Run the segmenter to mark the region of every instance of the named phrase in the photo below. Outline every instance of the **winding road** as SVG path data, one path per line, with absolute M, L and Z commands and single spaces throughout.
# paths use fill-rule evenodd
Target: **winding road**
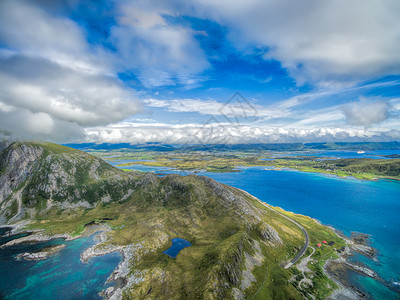
M 278 214 L 284 218 L 295 224 L 296 226 L 300 228 L 303 233 L 305 237 L 305 242 L 303 246 L 295 257 L 288 263 L 283 267 L 287 269 L 294 265 L 304 254 L 309 246 L 309 236 L 305 229 L 304 229 L 302 225 L 285 215 L 277 211 L 269 206 L 269 205 L 243 190 L 241 190 L 263 205 L 270 210 Z
M 287 269 L 294 265 L 304 254 L 309 246 L 309 238 L 308 234 L 301 224 L 286 216 L 272 208 L 267 204 L 243 190 L 240 191 L 242 191 L 249 195 L 263 205 L 270 210 L 271 210 L 288 220 L 295 224 L 298 228 L 299 227 L 305 236 L 305 242 L 303 246 L 295 257 L 288 263 L 283 268 Z M 254 299 L 255 297 L 260 291 L 263 287 L 267 278 L 267 274 L 266 272 L 264 280 L 262 284 L 256 292 L 250 299 Z M 309 256 L 309 257 L 314 253 L 315 249 L 313 247 L 313 251 Z
M 308 234 L 301 224 L 288 217 L 270 207 L 269 205 L 254 197 L 259 202 L 269 209 L 273 211 L 281 216 L 295 224 L 296 226 L 300 228 L 303 233 L 305 237 L 305 242 L 303 246 L 298 253 L 284 268 L 287 269 L 294 265 L 300 258 L 302 256 L 303 256 L 309 246 L 309 238 Z
M 288 263 L 285 267 L 285 269 L 287 269 L 297 262 L 300 257 L 303 256 L 309 246 L 309 238 L 308 234 L 302 226 L 293 220 L 289 218 L 286 218 L 291 221 L 299 227 L 302 231 L 305 236 L 305 243 L 293 260 Z

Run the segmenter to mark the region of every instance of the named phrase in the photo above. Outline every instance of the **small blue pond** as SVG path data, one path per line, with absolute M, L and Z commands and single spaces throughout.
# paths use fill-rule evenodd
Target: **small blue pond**
M 169 249 L 165 250 L 167 251 L 161 252 L 171 257 L 172 258 L 176 258 L 176 257 L 181 250 L 187 247 L 191 247 L 191 243 L 184 239 L 180 238 L 173 238 L 172 241 L 172 245 Z

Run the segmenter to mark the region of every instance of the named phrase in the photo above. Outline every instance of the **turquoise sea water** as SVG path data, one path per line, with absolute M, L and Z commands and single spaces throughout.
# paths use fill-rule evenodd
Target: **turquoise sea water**
M 66 242 L 60 239 L 53 240 L 45 243 L 27 244 L 9 247 L 0 250 L 0 299 L 19 299 L 23 300 L 32 299 L 39 299 L 43 300 L 52 299 L 101 299 L 98 293 L 112 284 L 104 284 L 121 259 L 119 253 L 114 253 L 92 259 L 87 263 L 80 262 L 80 254 L 94 243 L 94 236 L 76 239 L 72 241 Z M 36 251 L 44 246 L 66 244 L 66 247 L 61 250 L 57 255 L 52 256 L 45 260 L 35 261 L 16 260 L 15 256 L 20 253 Z M 0 244 L 6 242 L 6 238 L 0 238 Z

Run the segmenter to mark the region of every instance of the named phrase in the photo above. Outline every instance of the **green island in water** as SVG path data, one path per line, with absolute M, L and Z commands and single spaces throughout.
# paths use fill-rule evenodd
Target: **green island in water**
M 217 147 L 210 146 L 204 149 L 197 149 L 187 148 L 164 151 L 160 150 L 152 151 L 140 149 L 98 150 L 91 149 L 87 152 L 113 162 L 120 168 L 129 167 L 138 164 L 147 166 L 175 168 L 181 170 L 204 170 L 210 172 L 235 172 L 237 167 L 242 166 L 250 167 L 259 166 L 277 169 L 286 168 L 307 172 L 312 172 L 330 174 L 342 177 L 353 177 L 364 180 L 387 179 L 400 180 L 400 159 L 399 155 L 381 155 L 381 159 L 363 158 L 355 158 L 337 159 L 334 157 L 327 157 L 323 158 L 313 155 L 314 152 L 305 150 L 297 152 L 295 157 L 290 152 L 276 155 L 277 152 L 265 150 L 253 150 L 254 145 L 249 145 L 245 151 L 239 147 L 222 151 Z M 118 161 L 128 160 L 126 163 L 118 163 Z M 367 147 L 363 143 L 360 147 Z M 361 155 L 365 151 L 359 151 Z M 132 171 L 129 169 L 123 169 L 126 171 Z M 138 160 L 133 162 L 129 160 Z
M 112 166 L 103 160 L 84 152 L 56 144 L 32 142 L 7 142 L 0 145 L 0 224 L 14 227 L 13 233 L 30 232 L 31 234 L 12 240 L 0 247 L 5 248 L 23 243 L 45 241 L 55 238 L 74 239 L 99 231 L 99 241 L 81 254 L 81 261 L 86 262 L 92 258 L 114 252 L 122 253 L 122 261 L 108 279 L 117 283 L 100 294 L 103 298 L 123 299 L 325 299 L 336 293 L 361 293 L 349 290 L 341 275 L 348 268 L 374 278 L 375 274 L 368 269 L 348 262 L 345 258 L 354 251 L 373 256 L 373 249 L 365 245 L 362 235 L 350 240 L 311 218 L 285 211 L 262 202 L 244 191 L 220 183 L 210 178 L 193 174 L 188 176 L 172 175 L 161 176 L 134 171 L 126 172 Z M 328 172 L 342 176 L 359 176 L 363 178 L 388 177 L 399 179 L 394 170 L 399 167 L 399 160 L 345 160 L 323 161 L 299 158 L 261 160 L 262 156 L 247 153 L 207 154 L 200 157 L 179 153 L 127 152 L 115 159 L 147 159 L 154 160 L 139 163 L 151 166 L 165 166 L 183 169 L 205 169 L 211 171 L 231 170 L 238 166 L 269 166 L 295 168 L 300 170 Z M 20 259 L 46 259 L 47 255 L 56 255 L 62 246 L 45 248 L 36 253 L 25 253 Z M 190 243 L 173 258 L 164 253 L 177 237 Z M 113 152 L 95 151 L 96 155 L 103 157 Z

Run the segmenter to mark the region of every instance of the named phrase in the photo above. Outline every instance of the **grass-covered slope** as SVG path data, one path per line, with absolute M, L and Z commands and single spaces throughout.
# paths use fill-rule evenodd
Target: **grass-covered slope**
M 335 241 L 336 248 L 345 244 L 329 229 L 309 218 L 285 212 L 277 208 L 268 209 L 256 199 L 243 191 L 224 185 L 204 176 L 189 175 L 184 177 L 176 175 L 158 177 L 150 173 L 141 175 L 123 172 L 85 153 L 52 144 L 17 143 L 7 146 L 1 153 L 0 198 L 1 210 L 6 222 L 13 222 L 20 218 L 31 219 L 30 229 L 42 229 L 49 234 L 67 233 L 76 235 L 82 232 L 87 224 L 105 222 L 112 229 L 106 233 L 104 243 L 98 247 L 106 249 L 130 249 L 134 254 L 128 262 L 128 271 L 123 280 L 122 295 L 124 299 L 281 299 L 326 298 L 336 285 L 323 274 L 322 267 L 325 260 L 335 255 L 332 247 L 316 251 L 314 263 L 309 265 L 309 272 L 299 271 L 295 266 L 287 270 L 281 266 L 293 258 L 304 244 L 303 232 L 294 224 L 274 211 L 278 211 L 301 223 L 310 235 L 312 245 L 324 240 Z M 162 253 L 170 245 L 173 237 L 185 238 L 193 246 L 183 249 L 175 260 Z M 16 213 L 11 211 L 13 203 L 17 203 Z

